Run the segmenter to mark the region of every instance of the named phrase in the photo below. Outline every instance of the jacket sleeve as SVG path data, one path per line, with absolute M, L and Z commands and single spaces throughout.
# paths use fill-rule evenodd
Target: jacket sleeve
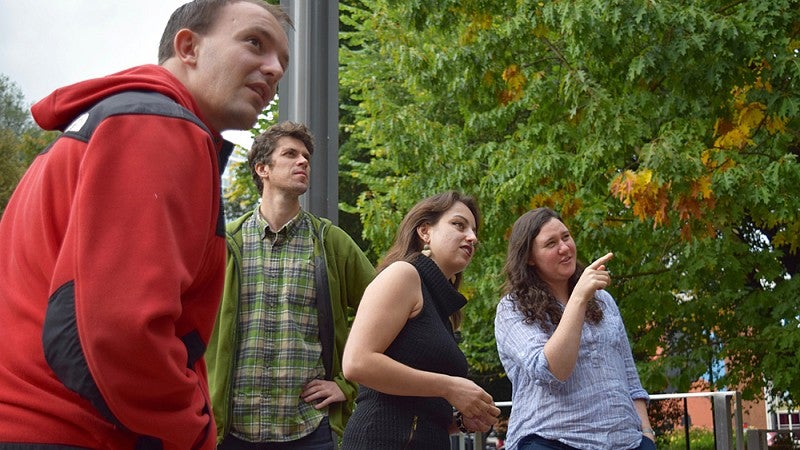
M 375 276 L 375 269 L 368 259 L 351 237 L 338 227 L 332 227 L 331 233 L 339 235 L 340 244 L 334 254 L 337 261 L 337 269 L 340 273 L 339 279 L 345 281 L 340 284 L 340 295 L 343 302 L 350 310 L 354 314 L 359 305 L 365 289 Z M 352 394 L 352 398 L 355 398 L 357 387 Z M 344 380 L 343 376 L 340 372 L 339 377 Z M 352 382 L 352 386 L 358 386 Z
M 328 238 L 334 245 L 332 252 L 335 259 L 340 282 L 339 288 L 342 301 L 347 307 L 352 308 L 353 312 L 357 309 L 364 291 L 375 275 L 375 269 L 364 253 L 347 233 L 338 227 L 332 226 Z
M 105 418 L 137 434 L 160 440 L 167 449 L 214 448 L 213 423 L 208 403 L 203 362 L 197 372 L 185 342 L 179 338 L 188 332 L 200 332 L 199 346 L 208 336 L 214 316 L 188 317 L 192 314 L 207 314 L 207 309 L 183 304 L 184 296 L 203 298 L 194 289 L 213 289 L 213 282 L 199 283 L 197 279 L 213 272 L 206 257 L 215 245 L 225 246 L 223 236 L 215 240 L 219 192 L 215 150 L 209 134 L 186 120 L 148 115 L 112 116 L 101 123 L 88 143 L 77 180 L 70 222 L 56 266 L 53 290 L 73 283 L 74 325 L 80 345 L 73 373 L 87 372 L 81 383 L 98 394 L 93 403 Z M 196 323 L 207 323 L 207 330 L 178 329 L 178 318 Z
M 340 434 L 343 430 L 344 425 L 352 410 L 353 404 L 358 392 L 358 384 L 346 379 L 343 374 L 341 367 L 341 355 L 349 331 L 350 319 L 349 315 L 353 315 L 359 304 L 364 291 L 375 275 L 374 267 L 358 246 L 346 232 L 335 226 L 330 226 L 325 243 L 329 269 L 334 271 L 335 276 L 328 277 L 332 296 L 335 300 L 334 310 L 336 332 L 337 359 L 334 363 L 335 369 L 332 377 L 346 397 L 346 401 L 340 406 L 342 410 L 342 422 L 337 421 L 335 417 L 331 416 L 331 427 Z
M 229 413 L 232 384 L 231 380 L 236 350 L 235 341 L 238 314 L 240 279 L 239 258 L 233 255 L 239 255 L 238 243 L 233 237 L 228 236 L 228 250 L 225 274 L 225 285 L 218 313 L 205 356 L 208 369 L 209 388 L 211 403 L 216 425 L 216 433 L 217 443 L 222 441 L 230 425 L 227 421 Z

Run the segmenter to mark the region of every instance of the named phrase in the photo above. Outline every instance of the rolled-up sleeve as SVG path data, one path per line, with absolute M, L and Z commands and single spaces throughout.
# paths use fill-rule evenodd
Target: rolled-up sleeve
M 524 316 L 516 310 L 513 303 L 506 296 L 497 306 L 495 321 L 495 334 L 499 356 L 507 372 L 515 372 L 513 378 L 525 377 L 535 384 L 555 390 L 563 389 L 566 383 L 555 377 L 550 370 L 544 352 L 544 347 L 549 337 L 539 326 L 531 325 L 524 322 Z

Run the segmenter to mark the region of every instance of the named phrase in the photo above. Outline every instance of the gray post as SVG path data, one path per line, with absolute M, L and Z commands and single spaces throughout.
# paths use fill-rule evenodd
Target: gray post
M 479 431 L 473 434 L 474 438 L 473 443 L 473 450 L 483 450 L 484 448 L 485 434 Z
M 338 223 L 338 0 L 281 0 L 280 3 L 294 21 L 295 30 L 289 34 L 290 65 L 279 84 L 279 121 L 289 120 L 304 123 L 309 127 L 315 138 L 315 151 L 313 156 L 309 191 L 300 199 L 304 209 Z
M 767 439 L 767 435 L 766 430 L 756 429 L 748 429 L 746 435 L 747 433 L 747 450 L 768 450 Z
M 742 401 L 741 395 L 737 390 L 734 395 L 733 401 L 735 402 L 734 409 L 735 433 L 736 446 L 737 450 L 744 450 L 745 446 L 744 445 L 745 440 L 744 433 L 744 429 Z
M 716 442 L 715 448 L 718 450 L 729 450 L 733 448 L 733 432 L 731 424 L 732 413 L 731 408 L 731 399 L 724 395 L 717 394 L 712 396 L 713 404 L 713 413 L 715 442 Z

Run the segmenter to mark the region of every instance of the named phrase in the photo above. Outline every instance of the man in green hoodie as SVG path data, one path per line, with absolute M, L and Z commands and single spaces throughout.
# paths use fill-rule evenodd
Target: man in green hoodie
M 333 432 L 341 434 L 352 409 L 358 386 L 344 379 L 341 368 L 341 354 L 349 331 L 348 308 L 355 310 L 367 285 L 374 276 L 373 266 L 352 239 L 337 226 L 302 209 L 299 197 L 308 190 L 311 158 L 314 150 L 313 138 L 305 125 L 283 121 L 256 138 L 248 158 L 254 180 L 261 193 L 261 201 L 255 209 L 227 225 L 228 258 L 224 294 L 214 333 L 207 352 L 213 411 L 216 419 L 219 449 L 335 449 L 337 439 Z

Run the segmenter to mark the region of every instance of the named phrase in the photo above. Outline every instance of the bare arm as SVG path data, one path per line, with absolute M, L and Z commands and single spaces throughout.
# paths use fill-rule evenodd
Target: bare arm
M 634 399 L 634 406 L 639 417 L 641 421 L 641 427 L 643 431 L 643 435 L 652 440 L 655 441 L 655 435 L 652 429 L 647 412 L 647 402 L 643 399 Z
M 577 360 L 581 337 L 582 327 L 585 317 L 586 308 L 589 301 L 598 289 L 604 289 L 610 282 L 610 276 L 604 265 L 613 257 L 613 253 L 608 253 L 591 264 L 584 270 L 567 303 L 560 322 L 555 331 L 544 347 L 544 352 L 551 373 L 560 380 L 564 381 L 571 375 Z

